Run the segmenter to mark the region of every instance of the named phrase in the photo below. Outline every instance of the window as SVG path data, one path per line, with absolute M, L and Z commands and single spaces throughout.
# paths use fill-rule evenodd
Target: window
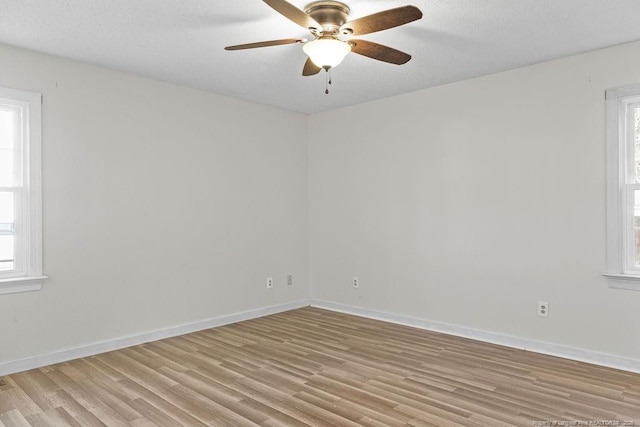
M 607 256 L 606 275 L 612 279 L 611 286 L 629 289 L 640 289 L 640 85 L 608 90 L 606 94 L 607 114 Z
M 42 274 L 41 191 L 41 95 L 29 92 L 0 88 L 0 294 L 37 290 L 42 289 L 42 283 L 45 278 Z

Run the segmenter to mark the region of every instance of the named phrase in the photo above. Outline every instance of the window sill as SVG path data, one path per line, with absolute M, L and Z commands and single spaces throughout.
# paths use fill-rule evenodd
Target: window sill
M 609 287 L 617 289 L 632 290 L 640 291 L 640 275 L 621 274 L 617 273 L 616 274 L 610 273 L 604 273 L 603 275 L 609 279 Z
M 32 276 L 30 277 L 23 277 L 0 279 L 0 295 L 5 294 L 19 293 L 23 292 L 38 291 L 42 289 L 43 282 L 48 276 Z

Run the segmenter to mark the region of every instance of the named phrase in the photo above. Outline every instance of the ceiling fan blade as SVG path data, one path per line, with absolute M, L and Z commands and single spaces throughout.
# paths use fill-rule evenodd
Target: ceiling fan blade
M 374 59 L 385 62 L 400 65 L 407 63 L 411 59 L 411 55 L 389 47 L 365 40 L 350 40 L 349 43 L 352 44 L 352 52 Z
M 305 43 L 307 40 L 303 38 L 293 38 L 291 39 L 284 39 L 267 41 L 251 43 L 231 46 L 228 46 L 223 49 L 227 50 L 231 50 L 229 51 L 238 50 L 249 49 L 267 47 L 272 46 L 292 44 L 299 43 Z
M 304 76 L 310 76 L 318 74 L 321 70 L 322 68 L 317 66 L 310 58 L 308 58 L 304 65 L 303 71 L 302 74 Z
M 344 34 L 360 35 L 373 33 L 406 24 L 422 18 L 423 14 L 416 6 L 405 6 L 380 12 L 360 18 L 354 20 L 346 23 L 339 30 Z
M 284 0 L 262 0 L 275 10 L 290 20 L 306 29 L 312 29 L 321 30 L 322 26 L 309 15 L 295 6 Z

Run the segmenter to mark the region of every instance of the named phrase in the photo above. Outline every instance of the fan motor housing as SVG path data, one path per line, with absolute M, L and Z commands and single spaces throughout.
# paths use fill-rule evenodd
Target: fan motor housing
M 316 1 L 309 4 L 303 10 L 326 29 L 336 30 L 346 22 L 351 9 L 344 3 L 336 1 Z

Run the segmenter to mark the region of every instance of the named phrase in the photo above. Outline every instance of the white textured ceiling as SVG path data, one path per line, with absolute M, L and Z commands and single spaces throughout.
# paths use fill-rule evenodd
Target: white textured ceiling
M 330 95 L 324 95 L 324 73 L 311 77 L 302 77 L 301 72 L 306 57 L 300 44 L 231 52 L 223 50 L 223 46 L 265 40 L 309 36 L 308 32 L 280 15 L 260 0 L 0 0 L 0 42 L 214 92 L 225 95 L 305 113 L 312 113 L 403 93 L 640 39 L 640 0 L 348 0 L 352 19 L 390 8 L 412 4 L 423 10 L 424 18 L 404 26 L 360 37 L 396 48 L 414 56 L 410 62 L 402 66 L 390 65 L 351 53 L 332 73 L 333 83 Z M 291 0 L 294 5 L 303 8 L 307 1 Z

